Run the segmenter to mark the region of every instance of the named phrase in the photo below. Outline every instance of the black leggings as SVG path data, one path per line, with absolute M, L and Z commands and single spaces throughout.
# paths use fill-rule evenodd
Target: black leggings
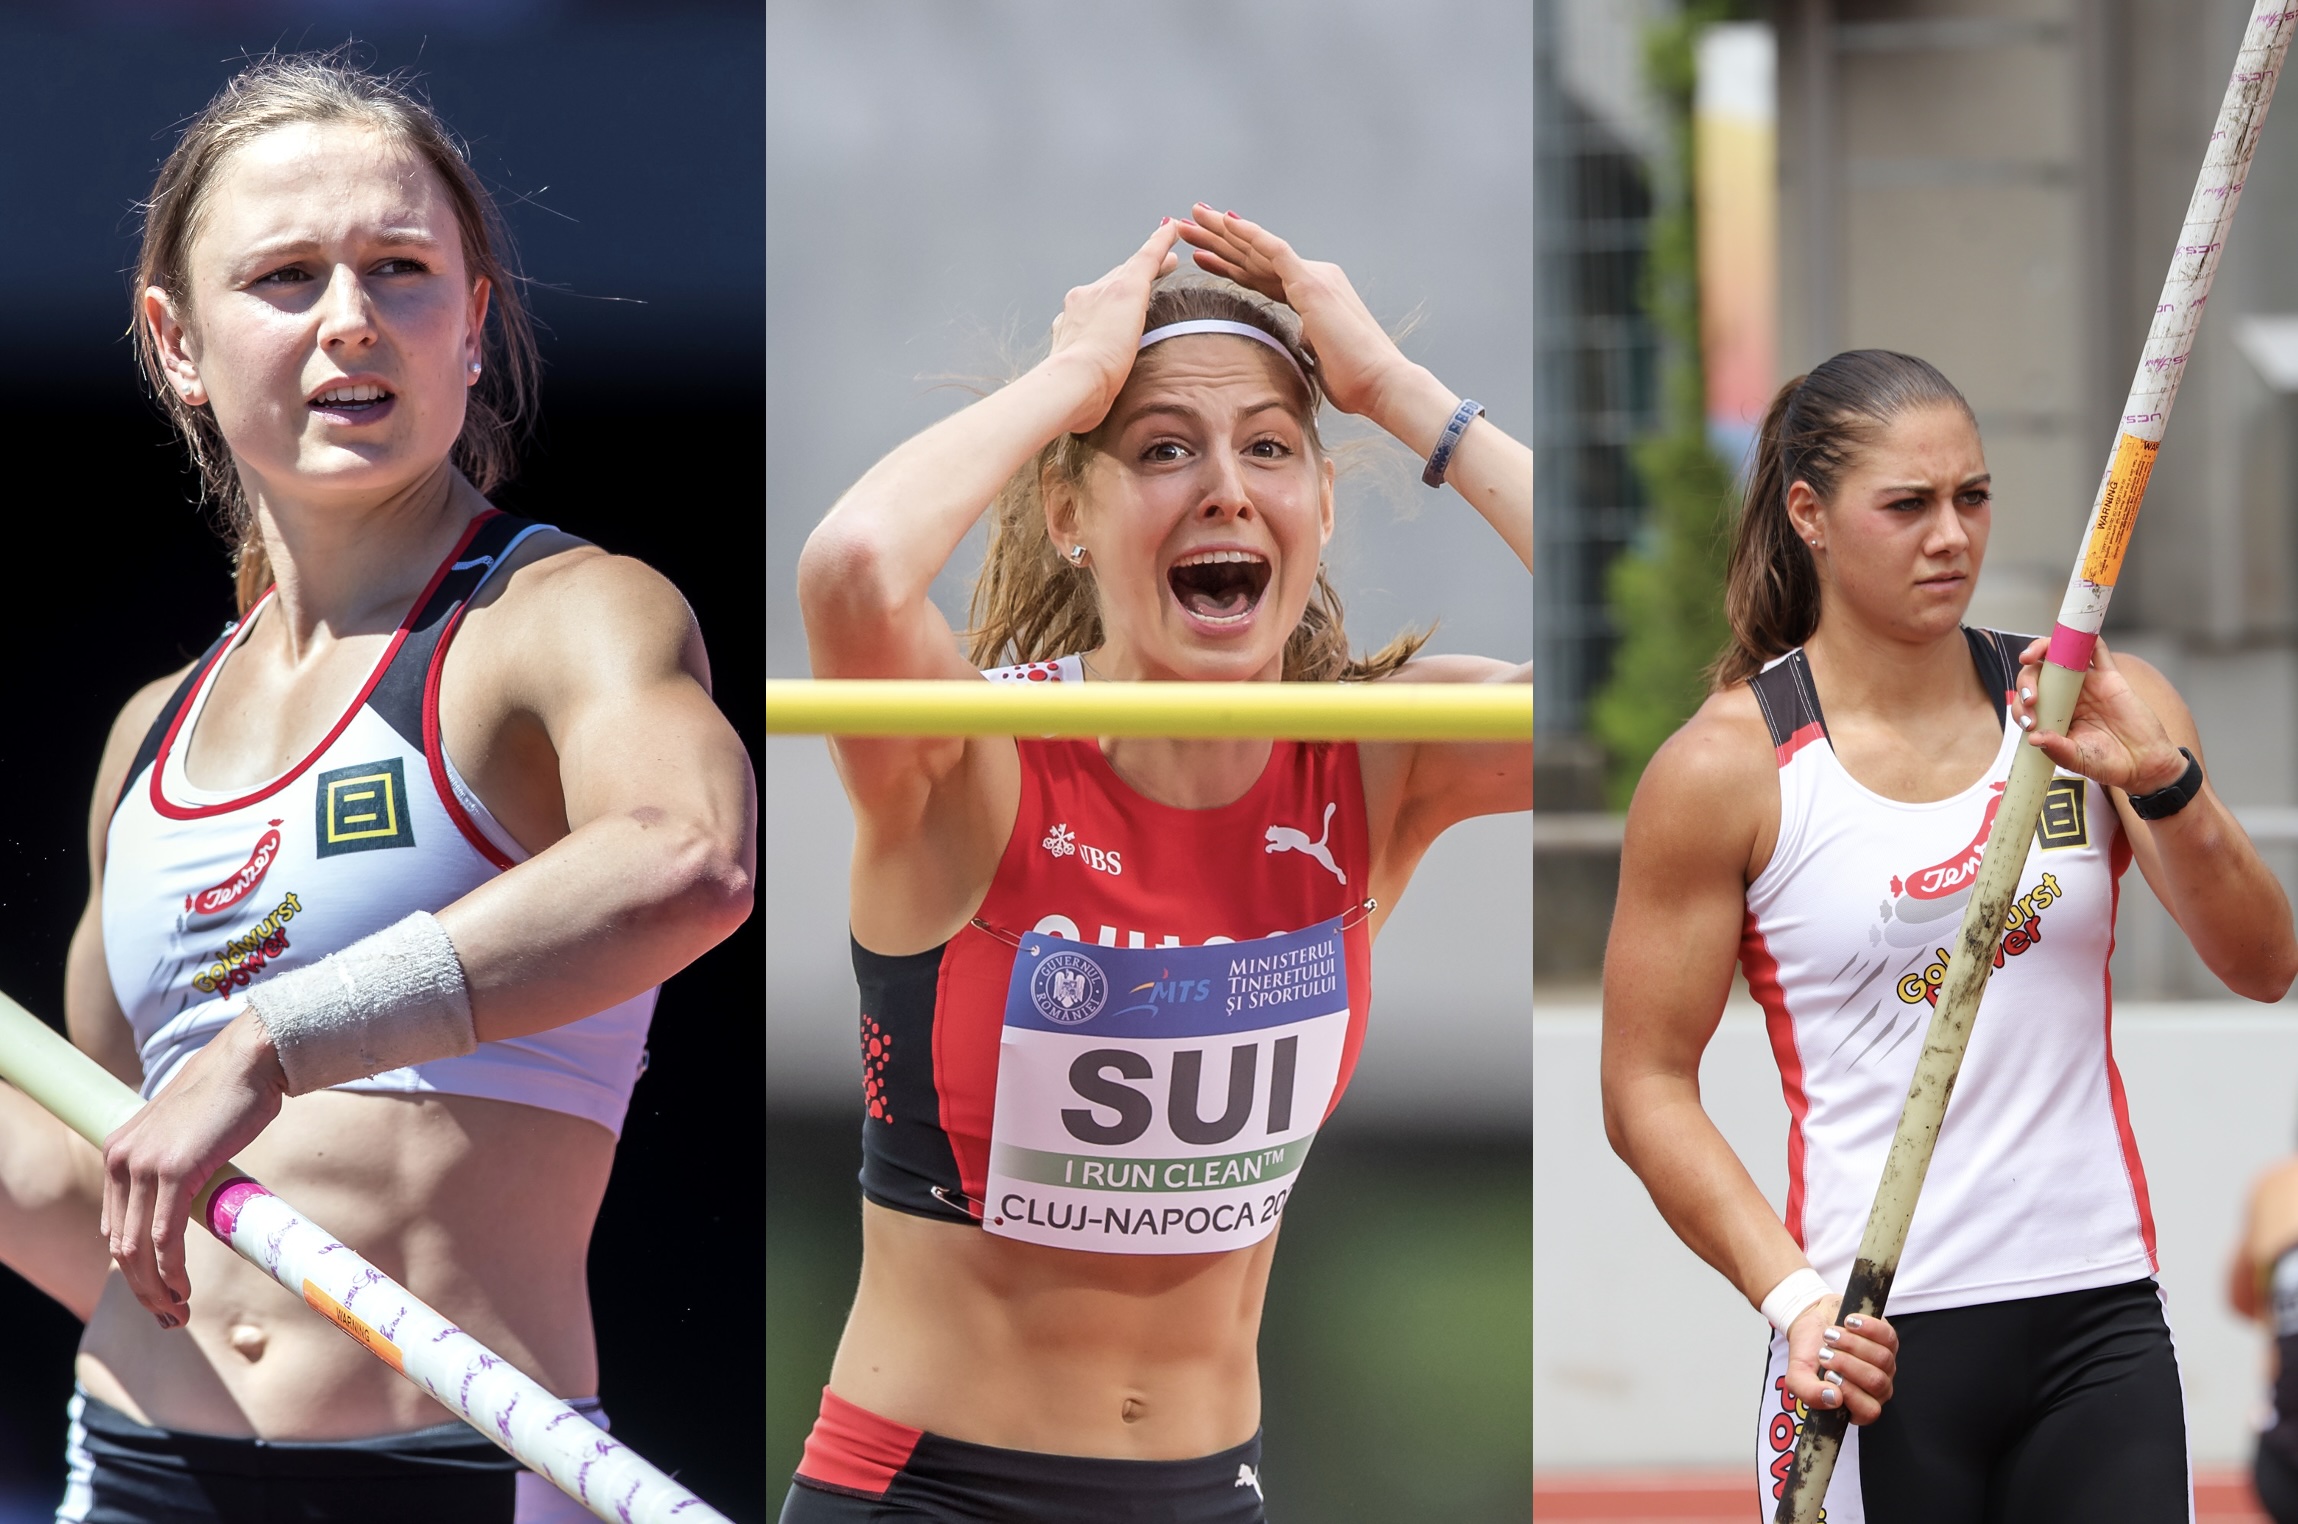
M 2144 1279 L 2126 1285 L 1892 1317 L 1901 1345 L 1894 1395 L 1859 1438 L 1861 1492 L 1871 1524 L 2187 1524 L 2191 1494 L 2182 1397 L 2175 1355 L 2155 1284 Z
M 1056 1456 L 976 1445 L 928 1433 L 922 1436 L 883 1494 L 872 1496 L 829 1488 L 801 1477 L 788 1489 L 779 1524 L 1266 1524 L 1259 1485 L 1260 1437 L 1215 1455 L 1176 1461 L 1143 1461 Z

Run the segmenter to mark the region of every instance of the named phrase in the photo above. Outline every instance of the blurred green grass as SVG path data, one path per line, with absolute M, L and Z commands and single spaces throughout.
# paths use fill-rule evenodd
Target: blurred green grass
M 1266 1435 L 1263 1477 L 1272 1524 L 1342 1524 L 1439 1519 L 1462 1524 L 1515 1524 L 1530 1514 L 1532 1387 L 1532 1169 L 1529 1137 L 1430 1136 L 1351 1126 L 1345 1106 L 1320 1139 L 1287 1215 L 1274 1267 L 1261 1343 Z M 775 1507 L 802 1450 L 859 1269 L 858 1120 L 844 1116 L 768 1122 L 767 1329 L 767 1476 Z

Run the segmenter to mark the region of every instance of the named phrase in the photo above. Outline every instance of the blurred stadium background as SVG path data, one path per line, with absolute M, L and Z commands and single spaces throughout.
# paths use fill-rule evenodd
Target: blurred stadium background
M 1515 430 L 1530 430 L 1529 293 L 1532 12 L 1514 0 L 1464 0 L 1441 19 L 1382 0 L 1149 0 L 1121 8 L 1019 0 L 928 7 L 894 0 L 771 0 L 768 35 L 768 666 L 775 677 L 808 670 L 793 593 L 796 556 L 811 525 L 876 457 L 968 398 L 935 377 L 997 377 L 1044 335 L 1068 287 L 1098 277 L 1196 198 L 1241 210 L 1348 272 L 1384 321 L 1423 317 L 1405 347 Z M 1353 1092 L 1325 1133 L 1277 1257 L 1263 1341 L 1270 1515 L 1282 1524 L 1441 1518 L 1467 1524 L 1524 1518 L 1531 1472 L 1530 820 L 1520 815 L 1458 828 L 1433 850 L 1381 941 L 1378 1013 Z M 767 1475 L 777 1497 L 811 1419 L 852 1291 L 857 1258 L 858 1054 L 843 902 L 851 820 L 818 739 L 775 738 L 767 747 L 768 1317 Z M 1360 462 L 1344 481 L 1333 563 L 1360 646 L 1409 624 L 1442 619 L 1437 648 L 1518 656 L 1534 637 L 1521 570 L 1458 499 L 1419 487 L 1416 466 L 1392 452 Z M 955 626 L 980 552 L 976 537 L 935 592 Z
M 1672 1236 L 1603 1140 L 1596 1084 L 1600 958 L 1617 870 L 1618 815 L 1643 758 L 1697 697 L 1696 667 L 1712 653 L 1718 511 L 1770 390 L 1836 350 L 1873 344 L 1924 354 L 1959 384 L 1976 408 L 1996 480 L 1996 529 L 1971 619 L 2015 630 L 2047 629 L 2249 6 L 2240 0 L 1540 0 L 1535 36 L 1539 719 L 1535 1061 L 1536 1517 L 1746 1517 L 1762 1320 Z M 2107 634 L 2162 666 L 2195 706 L 2215 779 L 2289 885 L 2298 870 L 2298 253 L 2298 114 L 2286 95 L 2267 127 Z M 2254 1517 L 2238 1482 L 2263 1384 L 2261 1339 L 2222 1305 L 2223 1274 L 2249 1178 L 2298 1140 L 2298 1011 L 2234 1002 L 2211 980 L 2135 874 L 2126 879 L 2114 966 L 2117 1052 L 2150 1178 L 2197 1462 L 2214 1476 L 2204 1517 Z M 1708 1105 L 1776 1203 L 1784 1187 L 1785 1110 L 1754 1005 L 1731 1009 L 1702 1074 Z M 1665 1308 L 1675 1329 L 1666 1361 L 1635 1358 L 1633 1330 Z
M 84 827 L 89 785 L 112 714 L 134 688 L 190 659 L 232 613 L 224 548 L 195 511 L 180 451 L 138 389 L 125 339 L 135 213 L 178 123 L 202 105 L 244 55 L 363 39 L 378 66 L 415 69 L 505 205 L 546 328 L 539 434 L 502 502 L 658 566 L 687 593 L 712 649 L 718 696 L 760 757 L 763 248 L 763 19 L 742 0 L 403 0 L 386 14 L 346 3 L 16 2 L 0 12 L 0 203 L 9 208 L 0 250 L 0 421 L 13 465 L 20 655 L 3 681 L 15 722 L 0 739 L 0 984 L 42 1014 L 59 1019 L 63 951 L 85 896 Z M 759 920 L 667 986 L 591 1256 L 605 1398 L 618 1434 L 740 1521 L 763 1520 L 761 1342 Z M 64 1415 L 77 1322 L 0 1269 L 0 1522 L 47 1520 L 62 1493 Z

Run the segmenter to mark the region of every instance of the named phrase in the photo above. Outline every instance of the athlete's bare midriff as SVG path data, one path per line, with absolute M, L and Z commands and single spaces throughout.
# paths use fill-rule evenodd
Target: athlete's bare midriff
M 616 1140 L 594 1122 L 530 1106 L 461 1096 L 407 1096 L 322 1092 L 294 1099 L 239 1161 L 279 1195 L 557 1395 L 587 1396 L 597 1389 L 597 1363 L 585 1275 L 590 1234 L 612 1163 Z M 175 1430 L 280 1440 L 343 1440 L 416 1429 L 451 1420 L 451 1414 L 196 1225 L 185 1235 L 192 1310 L 187 1329 L 163 1332 L 113 1270 L 81 1343 L 76 1373 L 90 1395 L 152 1425 Z
M 1091 1254 L 998 1238 L 975 1227 L 913 1216 L 864 1202 L 861 1284 L 830 1375 L 831 1392 L 886 1419 L 957 1440 L 1037 1453 L 1152 1460 L 1183 1459 L 1211 1454 L 1245 1442 L 1261 1424 L 1256 1344 L 1276 1235 L 1233 1253 L 1178 1256 Z

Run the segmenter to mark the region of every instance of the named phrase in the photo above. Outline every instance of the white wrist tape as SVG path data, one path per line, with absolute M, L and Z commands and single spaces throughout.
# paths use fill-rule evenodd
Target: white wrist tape
M 1760 1309 L 1773 1326 L 1784 1335 L 1798 1317 L 1815 1303 L 1832 1294 L 1832 1290 L 1815 1270 L 1805 1267 L 1792 1273 L 1780 1282 L 1762 1301 Z
M 407 1065 L 472 1052 L 477 1045 L 468 988 L 452 942 L 431 914 L 419 911 L 313 964 L 267 979 L 245 997 L 273 1041 L 291 1095 L 300 1095 Z

